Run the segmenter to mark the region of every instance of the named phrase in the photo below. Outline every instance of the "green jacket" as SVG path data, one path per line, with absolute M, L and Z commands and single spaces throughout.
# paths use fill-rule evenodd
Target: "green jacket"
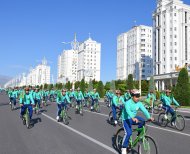
M 133 100 L 134 99 L 132 99 L 128 100 L 126 103 L 125 101 L 124 107 L 122 111 L 122 120 L 125 120 L 133 118 L 137 115 L 138 110 L 140 109 L 146 117 L 148 119 L 150 119 L 150 115 L 149 113 L 142 103 L 140 102 L 135 103 Z

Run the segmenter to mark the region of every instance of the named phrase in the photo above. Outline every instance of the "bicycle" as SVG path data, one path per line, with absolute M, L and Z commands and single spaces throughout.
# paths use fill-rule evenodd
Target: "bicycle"
M 10 103 L 11 111 L 13 111 L 15 109 L 13 100 L 11 100 Z
M 59 122 L 63 121 L 64 124 L 67 125 L 69 124 L 69 117 L 67 111 L 67 106 L 66 105 L 61 107 L 61 111 L 58 121 Z
M 100 113 L 100 105 L 97 99 L 95 101 L 94 99 L 94 104 L 93 109 L 95 112 Z
M 45 99 L 43 96 L 42 101 L 43 108 L 44 107 L 48 106 L 47 105 L 46 97 Z
M 83 117 L 83 109 L 82 100 L 79 105 L 77 103 L 76 108 L 76 113 L 82 115 Z
M 36 104 L 34 108 L 34 113 L 38 115 L 40 111 L 39 105 L 37 101 Z
M 122 110 L 117 108 L 116 111 L 116 119 L 118 123 L 118 124 L 121 128 L 123 126 L 122 121 L 121 114 L 122 116 Z M 114 125 L 113 114 L 113 113 L 114 112 L 110 111 L 108 119 L 108 122 L 112 125 Z
M 158 154 L 158 149 L 156 143 L 153 138 L 147 135 L 146 134 L 147 129 L 146 127 L 146 123 L 150 121 L 145 121 L 145 125 L 141 128 L 137 128 L 132 130 L 132 136 L 131 136 L 129 141 L 129 145 L 127 149 L 128 153 L 133 152 L 136 147 L 137 147 L 137 152 L 140 154 Z M 125 133 L 124 128 L 121 128 L 116 132 L 115 137 L 115 143 L 117 150 L 121 153 L 122 144 L 124 135 Z M 137 132 L 136 133 L 140 132 L 141 133 L 137 136 L 133 136 L 136 135 L 133 133 Z M 138 144 L 138 148 L 137 146 Z
M 185 120 L 183 116 L 177 113 L 177 107 L 175 107 L 174 111 L 174 115 L 173 118 L 171 114 L 167 114 L 166 111 L 159 114 L 158 119 L 158 124 L 159 122 L 160 126 L 165 127 L 170 123 L 172 127 L 172 122 L 175 117 L 174 125 L 176 129 L 180 131 L 184 130 L 185 126 Z
M 32 120 L 30 120 L 28 108 L 26 108 L 26 110 L 23 116 L 23 124 L 26 125 L 26 126 L 29 130 L 30 126 L 30 121 Z
M 156 114 L 157 114 L 162 111 L 162 104 L 159 102 L 155 102 L 153 106 L 153 107 L 152 109 L 152 105 L 148 104 L 145 102 L 145 106 L 144 104 L 145 107 L 148 111 L 149 112 L 151 113 L 153 109 L 153 113 Z

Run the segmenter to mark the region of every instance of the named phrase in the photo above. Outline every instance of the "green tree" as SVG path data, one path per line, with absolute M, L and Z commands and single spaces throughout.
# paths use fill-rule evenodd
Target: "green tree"
M 90 79 L 88 86 L 88 91 L 92 91 L 93 89 L 93 84 L 91 80 Z
M 134 89 L 134 86 L 133 75 L 131 74 L 128 75 L 127 85 L 127 89 L 132 90 L 130 89 Z
M 189 107 L 190 103 L 190 86 L 189 81 L 188 72 L 186 68 L 182 68 L 179 74 L 176 87 L 175 86 L 174 95 L 175 99 L 181 104 L 179 105 L 186 105 L 184 106 L 188 105 Z
M 80 81 L 76 81 L 75 84 L 75 88 L 76 90 L 79 86 L 80 88 Z
M 49 84 L 48 86 L 48 90 L 51 90 L 53 88 L 53 84 Z
M 113 79 L 110 84 L 110 90 L 111 90 L 115 93 L 116 88 L 115 85 L 115 81 Z
M 69 80 L 65 85 L 65 88 L 69 90 L 72 88 L 72 85 Z
M 84 78 L 83 78 L 80 83 L 80 89 L 84 94 L 85 88 L 85 83 Z
M 149 82 L 149 91 L 155 91 L 155 86 L 154 77 L 152 75 Z
M 110 82 L 106 82 L 104 89 L 107 91 L 110 90 L 110 85 L 111 83 Z
M 43 89 L 47 90 L 48 88 L 48 84 L 45 83 Z
M 101 98 L 103 98 L 105 94 L 104 93 L 104 86 L 102 81 L 99 81 L 98 84 L 97 91 L 99 94 Z

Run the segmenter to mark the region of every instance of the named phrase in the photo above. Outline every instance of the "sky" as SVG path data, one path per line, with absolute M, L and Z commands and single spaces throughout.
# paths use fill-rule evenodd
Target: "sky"
M 76 33 L 78 42 L 82 42 L 88 39 L 90 32 L 92 40 L 95 40 L 101 44 L 101 80 L 104 82 L 116 79 L 116 56 L 117 36 L 120 34 L 129 30 L 134 26 L 136 20 L 136 25 L 143 25 L 152 26 L 152 13 L 156 7 L 156 0 L 0 0 L 0 75 L 4 75 L 12 77 L 24 72 L 28 72 L 29 68 L 34 67 L 39 64 L 44 56 L 48 61 L 48 63 L 51 67 L 51 74 L 53 74 L 55 80 L 57 77 L 57 59 L 59 54 L 65 49 L 69 49 L 71 47 L 62 43 L 63 42 L 71 42 L 74 38 L 74 33 Z M 190 4 L 190 0 L 184 0 L 184 3 Z

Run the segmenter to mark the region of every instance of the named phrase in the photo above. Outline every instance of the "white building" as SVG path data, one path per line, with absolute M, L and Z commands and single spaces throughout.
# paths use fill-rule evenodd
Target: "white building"
M 76 39 L 76 34 L 75 36 L 75 40 L 71 43 L 72 45 L 72 50 L 64 50 L 62 54 L 58 56 L 58 78 L 57 82 L 62 82 L 64 83 L 68 81 L 73 82 L 77 81 L 81 81 L 84 78 L 87 83 L 91 80 L 95 79 L 96 81 L 100 81 L 100 62 L 101 48 L 101 44 L 93 40 L 89 37 L 89 39 L 79 44 Z
M 35 86 L 37 85 L 41 85 L 46 84 L 44 83 L 50 84 L 50 66 L 47 65 L 47 62 L 45 58 L 41 61 L 43 62 L 37 66 L 33 69 L 31 68 L 28 74 L 22 73 L 24 74 L 15 77 L 5 84 L 5 87 L 19 87 L 27 85 Z
M 119 35 L 117 39 L 117 74 L 116 76 L 117 80 L 119 79 L 123 80 L 127 78 L 129 74 L 133 74 L 135 80 L 139 80 L 139 76 L 141 73 L 141 79 L 144 80 L 153 73 L 152 64 L 152 27 L 141 25 L 139 26 L 134 26 L 132 29 L 125 33 Z
M 153 14 L 153 38 L 154 42 L 153 47 L 154 48 L 153 53 L 154 65 L 156 66 L 154 74 L 158 75 L 159 74 L 163 74 L 167 73 L 174 72 L 176 71 L 176 67 L 183 67 L 186 63 L 190 63 L 190 6 L 185 4 L 180 0 L 157 0 L 157 7 L 154 13 Z
M 64 83 L 68 81 L 73 82 L 77 80 L 77 70 L 78 56 L 78 52 L 79 51 L 71 49 L 73 50 L 65 50 L 61 53 L 62 54 L 58 56 L 58 82 L 64 82 Z
M 100 61 L 101 51 L 101 44 L 93 40 L 89 37 L 90 38 L 80 44 L 79 48 L 78 59 L 78 67 L 77 76 L 77 80 L 80 81 L 81 81 L 84 77 L 85 81 L 89 82 L 91 80 L 95 79 L 96 81 L 100 81 L 100 67 L 101 59 Z

